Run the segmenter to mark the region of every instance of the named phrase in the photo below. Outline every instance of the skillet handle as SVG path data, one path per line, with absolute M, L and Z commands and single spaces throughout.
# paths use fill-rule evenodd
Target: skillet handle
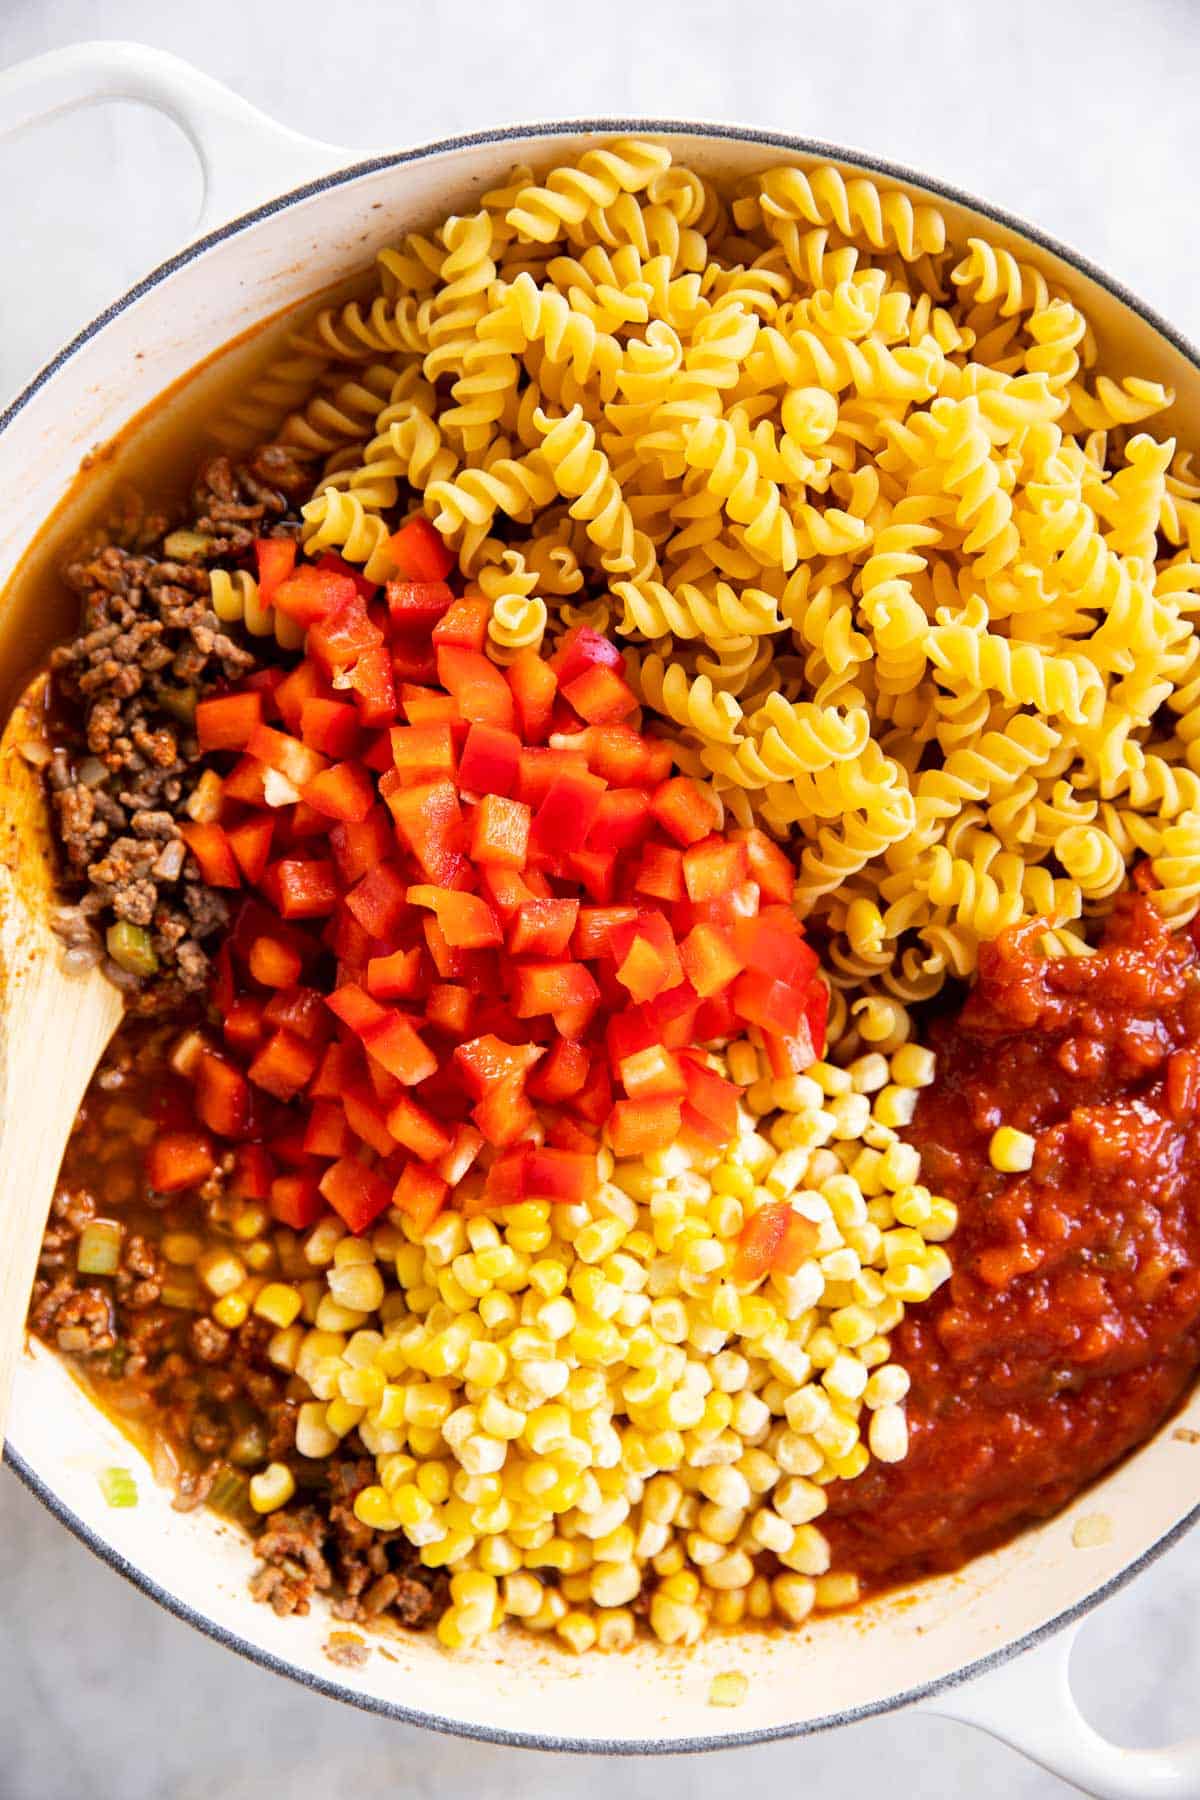
M 1071 1692 L 1070 1660 L 1079 1625 L 1075 1625 L 999 1668 L 920 1703 L 920 1710 L 959 1720 L 989 1733 L 1097 1800 L 1200 1800 L 1200 1737 L 1155 1750 L 1130 1749 L 1113 1744 L 1087 1724 Z
M 35 122 L 108 100 L 134 100 L 164 113 L 182 129 L 198 155 L 203 175 L 203 204 L 188 238 L 197 238 L 267 199 L 354 161 L 354 152 L 306 137 L 277 123 L 225 86 L 176 56 L 133 42 L 93 41 L 56 50 L 0 71 L 0 140 Z

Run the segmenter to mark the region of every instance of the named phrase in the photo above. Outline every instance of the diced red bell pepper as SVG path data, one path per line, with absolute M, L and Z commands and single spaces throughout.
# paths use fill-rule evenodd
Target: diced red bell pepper
M 401 710 L 412 725 L 456 724 L 460 721 L 457 705 L 452 696 L 440 693 L 433 689 L 404 682 L 399 695 Z
M 394 682 L 401 688 L 414 683 L 426 687 L 436 679 L 436 663 L 427 639 L 414 641 L 405 637 L 397 636 L 392 639 L 391 652 L 391 665 Z
M 744 844 L 750 877 L 758 884 L 765 902 L 791 906 L 796 882 L 796 871 L 784 850 L 757 827 L 733 832 L 732 837 Z
M 219 824 L 189 822 L 179 825 L 180 834 L 199 867 L 202 879 L 208 886 L 234 888 L 241 885 L 241 872 L 225 831 Z
M 390 730 L 382 729 L 369 734 L 364 744 L 359 760 L 369 769 L 380 776 L 394 771 L 393 753 L 390 738 Z
M 613 1100 L 612 1085 L 608 1070 L 602 1059 L 595 1057 L 583 1088 L 565 1104 L 578 1117 L 598 1128 L 602 1126 L 612 1110 Z
M 533 807 L 540 807 L 555 780 L 562 774 L 587 771 L 587 760 L 578 752 L 552 747 L 526 746 L 522 751 L 518 782 L 518 798 Z
M 442 1209 L 449 1191 L 448 1184 L 435 1171 L 416 1162 L 410 1162 L 405 1167 L 393 1192 L 391 1204 L 411 1220 L 419 1232 L 427 1230 Z
M 615 1068 L 628 1057 L 661 1044 L 656 1029 L 645 1008 L 641 1006 L 610 1014 L 605 1030 L 605 1044 L 610 1062 Z
M 332 551 L 325 551 L 316 559 L 316 566 L 319 570 L 334 572 L 353 581 L 356 591 L 365 601 L 370 602 L 377 593 L 379 584 L 368 579 L 363 570 L 347 562 L 342 556 Z
M 580 1043 L 559 1037 L 555 1041 L 544 1061 L 530 1076 L 527 1085 L 530 1095 L 551 1105 L 557 1105 L 579 1093 L 585 1085 L 590 1067 L 590 1055 Z
M 718 1141 L 725 1142 L 732 1138 L 737 1132 L 739 1087 L 711 1068 L 701 1054 L 691 1049 L 681 1051 L 680 1062 L 685 1081 L 689 1106 L 718 1128 L 722 1135 Z
M 450 1151 L 437 1160 L 437 1173 L 453 1187 L 458 1186 L 477 1159 L 484 1143 L 482 1135 L 474 1126 L 461 1123 L 455 1127 L 454 1140 Z
M 361 724 L 375 729 L 389 724 L 395 719 L 397 710 L 395 682 L 392 659 L 387 649 L 383 646 L 367 650 L 359 656 L 345 676 L 355 697 L 355 703 Z
M 565 698 L 579 715 L 590 724 L 603 725 L 621 722 L 638 708 L 638 699 L 623 677 L 612 668 L 594 665 L 572 679 L 562 682 L 561 690 Z
M 451 781 L 443 780 L 424 785 L 391 792 L 387 795 L 387 806 L 393 817 L 397 833 L 406 847 L 416 859 L 429 881 L 444 886 L 456 877 L 463 863 L 458 846 L 462 821 L 462 813 L 457 793 Z
M 462 788 L 478 795 L 512 796 L 516 789 L 522 748 L 521 741 L 515 732 L 473 722 L 468 729 L 460 760 L 459 781 Z
M 626 724 L 591 726 L 584 735 L 584 748 L 589 768 L 615 787 L 653 788 L 670 770 L 669 754 L 662 775 L 656 773 L 661 765 L 657 745 Z
M 490 613 L 490 603 L 479 597 L 465 597 L 456 600 L 433 628 L 432 639 L 435 648 L 443 646 L 455 647 L 479 653 L 484 650 Z
M 329 819 L 301 797 L 290 809 L 290 813 L 279 815 L 279 827 L 291 846 L 312 838 L 326 838 L 330 828 Z
M 335 571 L 319 569 L 313 565 L 305 564 L 299 566 L 273 589 L 272 600 L 278 611 L 307 629 L 335 610 L 358 592 L 353 580 Z
M 383 633 L 370 617 L 362 597 L 355 591 L 333 611 L 308 627 L 305 652 L 333 675 L 349 668 L 364 654 L 383 643 Z
M 738 843 L 731 843 L 719 837 L 711 836 L 685 849 L 683 857 L 683 873 L 688 896 L 695 903 L 719 897 L 739 885 L 747 877 L 747 861 L 744 847 Z
M 452 983 L 437 983 L 432 986 L 425 1003 L 425 1017 L 429 1025 L 455 1036 L 463 1036 L 470 1028 L 475 1006 L 475 996 L 468 988 Z
M 310 1174 L 295 1173 L 278 1176 L 271 1183 L 269 1205 L 273 1217 L 286 1226 L 297 1231 L 307 1230 L 326 1212 L 326 1206 L 315 1177 Z
M 257 1143 L 239 1144 L 234 1153 L 234 1168 L 229 1184 L 229 1191 L 235 1198 L 266 1200 L 269 1196 L 275 1172 L 273 1161 L 263 1145 Z
M 510 956 L 533 955 L 549 959 L 565 955 L 579 914 L 579 902 L 573 899 L 533 899 L 520 905 L 508 928 L 507 945 Z
M 360 1034 L 363 1044 L 369 1055 L 406 1086 L 415 1086 L 437 1070 L 437 1060 L 407 1017 L 398 1011 L 389 1011 L 384 1019 L 367 1026 Z
M 375 785 L 368 770 L 359 762 L 341 762 L 323 771 L 302 789 L 304 800 L 325 817 L 345 822 L 360 823 L 366 818 L 375 802 Z
M 639 910 L 632 906 L 580 906 L 572 947 L 575 955 L 582 960 L 591 960 L 612 955 L 611 936 L 614 927 L 636 923 Z
M 340 1099 L 349 1125 L 355 1136 L 382 1157 L 388 1157 L 396 1150 L 396 1144 L 386 1126 L 386 1111 L 398 1096 L 398 1090 L 390 1087 L 386 1097 L 381 1097 L 375 1087 L 373 1078 L 376 1073 L 387 1074 L 368 1064 L 372 1079 L 356 1083 L 347 1089 Z
M 598 1002 L 601 993 L 590 972 L 582 963 L 570 961 L 533 963 L 516 966 L 512 972 L 511 988 L 516 1016 L 522 1018 L 558 1013 L 563 1009 Z
M 453 735 L 449 724 L 393 726 L 390 734 L 393 762 L 401 786 L 410 787 L 456 778 L 456 758 Z
M 390 1016 L 389 1009 L 382 1006 L 356 983 L 348 982 L 339 985 L 333 992 L 326 996 L 326 1004 L 330 1011 L 355 1034 L 361 1036 L 363 1031 L 374 1025 L 378 1025 Z
M 816 955 L 801 935 L 799 923 L 790 912 L 780 909 L 779 915 L 766 914 L 747 919 L 739 918 L 734 923 L 732 935 L 735 948 L 747 968 L 775 980 L 794 986 L 807 986 L 816 974 L 818 963 Z
M 353 1233 L 361 1233 L 391 1204 L 392 1186 L 378 1170 L 369 1168 L 352 1157 L 342 1157 L 327 1170 L 319 1182 L 320 1192 Z
M 306 658 L 294 666 L 281 680 L 275 692 L 276 707 L 290 734 L 296 735 L 300 729 L 304 705 L 313 698 L 331 698 L 331 689 L 327 678 L 315 663 Z
M 576 1205 L 587 1204 L 594 1198 L 598 1184 L 595 1156 L 535 1146 L 530 1152 L 524 1166 L 523 1185 L 526 1198 L 557 1204 Z
M 280 774 L 297 789 L 301 789 L 328 765 L 326 758 L 296 738 L 264 724 L 259 724 L 250 735 L 246 746 L 248 754 Z
M 387 602 L 394 631 L 427 642 L 429 633 L 452 605 L 455 596 L 443 579 L 425 580 L 402 579 L 387 582 Z
M 305 1130 L 303 1143 L 306 1154 L 332 1159 L 347 1155 L 355 1147 L 356 1139 L 349 1125 L 343 1105 L 330 1100 L 313 1100 Z
M 555 853 L 583 850 L 598 815 L 601 802 L 606 790 L 604 781 L 583 769 L 570 769 L 556 774 L 534 816 L 531 839 L 539 848 Z
M 646 837 L 653 823 L 649 797 L 638 788 L 608 790 L 603 793 L 587 841 L 587 849 L 595 851 L 626 851 Z
M 261 808 L 267 805 L 265 785 L 267 767 L 256 758 L 244 754 L 222 780 L 222 796 L 224 800 L 235 801 Z
M 385 862 L 377 865 L 361 878 L 344 898 L 347 908 L 372 937 L 385 942 L 391 941 L 409 913 L 408 884 L 402 872 L 392 863 Z
M 634 924 L 615 927 L 609 934 L 610 951 L 617 964 L 616 977 L 638 1003 L 651 1000 L 681 982 L 683 974 L 674 937 L 665 915 L 655 911 L 647 911 L 639 914 Z
M 485 1196 L 490 1208 L 500 1209 L 520 1203 L 525 1197 L 525 1174 L 531 1150 L 530 1145 L 517 1145 L 498 1156 L 489 1169 L 485 1184 Z
M 650 1100 L 621 1100 L 614 1105 L 606 1127 L 608 1139 L 615 1156 L 622 1159 L 635 1158 L 674 1142 L 681 1129 L 682 1118 L 680 1101 L 675 1098 L 659 1098 Z
M 260 881 L 268 863 L 275 823 L 271 816 L 262 814 L 249 817 L 226 829 L 226 837 L 241 873 L 247 882 L 254 883 Z
M 476 806 L 472 816 L 471 859 L 476 862 L 503 865 L 516 869 L 524 867 L 528 856 L 532 814 L 529 807 L 519 801 L 487 792 Z
M 554 656 L 549 659 L 560 683 L 564 686 L 594 667 L 605 667 L 619 673 L 623 672 L 624 662 L 621 650 L 610 640 L 587 626 L 572 628 L 563 638 Z
M 569 852 L 565 859 L 565 873 L 581 884 L 591 900 L 604 905 L 615 899 L 617 851 L 587 848 L 581 851 Z
M 653 813 L 662 827 L 674 841 L 685 847 L 698 843 L 721 827 L 721 809 L 714 796 L 689 777 L 679 776 L 664 782 L 655 790 L 652 800 Z
M 360 740 L 360 728 L 355 707 L 344 702 L 313 696 L 302 703 L 299 721 L 300 736 L 305 745 L 335 760 L 342 760 L 355 754 Z
M 323 1055 L 317 1072 L 310 1083 L 308 1091 L 311 1098 L 337 1099 L 362 1077 L 364 1058 L 359 1046 L 347 1042 L 339 1041 L 328 1046 Z
M 268 538 L 256 540 L 254 545 L 260 601 L 265 605 L 273 604 L 275 593 L 281 583 L 291 575 L 296 562 L 297 544 L 294 538 Z
M 536 1123 L 536 1116 L 525 1094 L 522 1080 L 515 1078 L 494 1085 L 472 1109 L 472 1118 L 485 1139 L 496 1148 L 506 1148 L 529 1135 Z
M 439 681 L 456 700 L 463 719 L 470 723 L 488 724 L 510 731 L 515 727 L 515 710 L 511 690 L 499 669 L 477 650 L 444 643 L 437 648 L 437 667 Z
M 243 679 L 241 684 L 243 688 L 258 693 L 262 699 L 264 720 L 272 720 L 278 717 L 279 713 L 275 697 L 279 687 L 285 678 L 283 669 L 269 665 L 254 671 Z
M 342 882 L 349 887 L 394 852 L 394 838 L 387 811 L 381 806 L 376 806 L 364 821 L 336 824 L 329 834 L 330 847 Z
M 739 1035 L 739 1025 L 728 989 L 703 1000 L 696 1013 L 694 1030 L 696 1041 L 706 1043 Z
M 732 997 L 735 1008 L 743 1020 L 777 1036 L 794 1037 L 798 1035 L 804 1022 L 801 990 L 759 972 L 747 970 L 733 984 Z
M 682 1096 L 686 1090 L 684 1071 L 679 1059 L 660 1044 L 627 1056 L 618 1066 L 617 1073 L 629 1099 L 645 1099 Z
M 490 1033 L 458 1046 L 454 1052 L 454 1061 L 461 1073 L 464 1087 L 473 1098 L 480 1099 L 497 1086 L 512 1082 L 521 1084 L 529 1072 L 545 1054 L 544 1048 L 530 1043 L 511 1044 Z
M 417 582 L 443 581 L 454 566 L 455 556 L 428 519 L 418 514 L 406 521 L 389 539 L 389 553 L 402 578 Z
M 730 935 L 717 926 L 700 923 L 693 927 L 679 947 L 679 955 L 684 974 L 701 997 L 708 998 L 729 986 L 741 972 L 745 965 L 735 949 Z
M 298 981 L 302 967 L 302 958 L 294 945 L 277 936 L 265 934 L 254 939 L 250 947 L 248 965 L 251 976 L 264 986 L 281 989 L 292 987 Z
M 551 1148 L 594 1156 L 599 1148 L 595 1133 L 564 1115 L 551 1122 L 546 1131 L 546 1144 Z
M 331 862 L 321 859 L 282 859 L 270 865 L 262 878 L 261 886 L 284 919 L 298 919 L 322 917 L 332 912 L 340 896 L 335 869 Z
M 684 1049 L 696 1041 L 696 1019 L 701 1003 L 690 983 L 684 980 L 646 1005 L 646 1015 L 655 1030 L 657 1040 L 670 1049 Z
M 418 997 L 426 984 L 424 954 L 419 945 L 383 956 L 371 958 L 367 963 L 366 976 L 367 991 L 375 999 L 382 1000 Z
M 217 1166 L 210 1139 L 198 1132 L 165 1132 L 158 1135 L 150 1145 L 146 1158 L 146 1175 L 149 1186 L 158 1193 L 171 1193 L 198 1186 Z
M 246 1058 L 252 1055 L 261 1043 L 265 1034 L 263 1019 L 263 1005 L 260 1000 L 247 996 L 240 996 L 220 1011 L 223 1035 L 227 1043 Z
M 253 691 L 242 691 L 198 701 L 195 710 L 195 726 L 200 749 L 205 752 L 244 749 L 251 734 L 262 721 L 263 708 L 261 695 Z
M 525 745 L 543 744 L 549 735 L 557 686 L 557 677 L 544 659 L 534 651 L 526 649 L 519 652 L 507 669 L 507 679 L 514 698 L 518 728 Z
M 452 1148 L 452 1133 L 431 1113 L 408 1094 L 400 1094 L 387 1114 L 387 1128 L 395 1141 L 422 1161 L 433 1163 Z
M 487 903 L 479 895 L 420 884 L 407 888 L 409 905 L 430 907 L 434 911 L 446 943 L 453 949 L 484 949 L 501 944 L 503 938 L 499 923 Z
M 769 1273 L 794 1274 L 815 1250 L 818 1234 L 816 1224 L 795 1212 L 788 1201 L 784 1200 L 764 1205 L 747 1220 L 740 1234 L 732 1272 L 736 1282 L 747 1284 L 756 1282 Z
M 264 1017 L 267 1023 L 276 1026 L 286 1026 L 307 1041 L 323 1046 L 328 1041 L 333 1029 L 325 1003 L 324 995 L 315 987 L 298 985 L 275 992 L 265 1006 Z
M 248 1070 L 250 1080 L 281 1101 L 290 1100 L 306 1086 L 316 1069 L 319 1058 L 318 1051 L 310 1044 L 285 1027 L 276 1031 L 258 1053 Z

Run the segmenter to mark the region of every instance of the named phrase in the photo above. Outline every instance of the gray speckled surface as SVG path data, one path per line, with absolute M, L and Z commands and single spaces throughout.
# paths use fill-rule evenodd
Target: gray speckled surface
M 203 9 L 169 0 L 0 0 L 0 65 L 87 36 L 139 38 L 183 54 L 296 128 L 365 148 L 398 144 L 525 118 L 623 111 L 735 119 L 847 143 L 918 166 L 1038 221 L 1109 269 L 1195 338 L 1200 337 L 1200 234 L 1195 233 L 1195 104 L 1200 65 L 1200 10 L 1193 0 L 1017 0 L 996 8 L 934 0 L 773 0 L 607 0 L 606 6 L 505 0 L 357 0 L 352 10 L 306 0 L 208 0 Z M 154 1607 L 77 1546 L 5 1472 L 0 1478 L 0 1800 L 307 1800 L 308 1796 L 472 1795 L 591 1800 L 617 1779 L 629 1800 L 723 1796 L 749 1784 L 811 1789 L 833 1800 L 879 1790 L 881 1768 L 894 1795 L 1050 1800 L 1073 1791 L 966 1727 L 910 1714 L 801 1743 L 664 1763 L 530 1756 L 418 1733 L 318 1700 L 222 1651 Z M 114 293 L 174 247 L 193 217 L 200 189 L 191 154 L 172 126 L 130 107 L 102 107 L 0 147 L 0 392 L 8 392 Z M 1125 1743 L 1158 1743 L 1192 1728 L 1200 1678 L 1200 1537 L 1193 1536 L 1090 1620 L 1075 1655 L 1074 1682 L 1088 1716 Z

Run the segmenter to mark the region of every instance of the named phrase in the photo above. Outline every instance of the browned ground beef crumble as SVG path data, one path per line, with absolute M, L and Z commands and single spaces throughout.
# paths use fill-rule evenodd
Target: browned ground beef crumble
M 139 1010 L 166 1009 L 204 988 L 210 967 L 207 946 L 229 921 L 226 898 L 203 884 L 177 826 L 204 766 L 190 721 L 197 698 L 253 669 L 260 647 L 225 629 L 209 606 L 210 569 L 246 561 L 256 537 L 298 533 L 298 506 L 311 489 L 311 470 L 290 448 L 270 444 L 236 466 L 223 456 L 203 464 L 189 500 L 187 528 L 196 535 L 195 552 L 185 561 L 169 559 L 163 546 L 175 521 L 136 512 L 76 556 L 64 573 L 83 604 L 79 636 L 53 651 L 50 664 L 56 713 L 55 745 L 47 773 L 65 865 L 66 885 L 79 904 L 63 913 L 61 931 L 82 957 L 96 940 L 92 930 L 121 920 L 149 930 L 160 973 L 132 996 Z

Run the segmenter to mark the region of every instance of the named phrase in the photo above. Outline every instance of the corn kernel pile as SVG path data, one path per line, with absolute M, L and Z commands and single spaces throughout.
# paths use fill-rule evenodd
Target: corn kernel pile
M 739 1136 L 707 1160 L 672 1145 L 635 1164 L 601 1153 L 601 1188 L 590 1207 L 521 1203 L 489 1217 L 444 1212 L 421 1238 L 399 1213 L 358 1239 L 330 1216 L 297 1247 L 310 1276 L 290 1281 L 250 1273 L 255 1258 L 217 1251 L 197 1265 L 217 1319 L 233 1326 L 250 1312 L 275 1326 L 269 1357 L 305 1382 L 311 1397 L 300 1409 L 296 1446 L 305 1457 L 327 1457 L 353 1429 L 376 1461 L 377 1480 L 357 1495 L 356 1514 L 373 1529 L 404 1532 L 427 1567 L 449 1567 L 451 1603 L 436 1626 L 443 1645 L 458 1649 L 510 1618 L 579 1650 L 622 1648 L 634 1635 L 633 1601 L 645 1590 L 650 1628 L 663 1643 L 689 1645 L 712 1623 L 774 1618 L 791 1623 L 858 1597 L 854 1573 L 833 1571 L 820 1525 L 828 1482 L 906 1455 L 906 1371 L 889 1360 L 889 1337 L 908 1304 L 926 1300 L 951 1272 L 942 1244 L 956 1224 L 954 1207 L 921 1185 L 918 1153 L 898 1136 L 933 1073 L 933 1055 L 908 1040 L 908 1016 L 894 1002 L 875 1002 L 843 1045 L 853 1052 L 782 1081 L 766 1077 L 759 1051 L 746 1039 L 726 1048 L 723 1068 L 748 1090 Z M 817 1228 L 815 1254 L 795 1273 L 741 1286 L 730 1275 L 739 1233 L 754 1210 L 784 1198 Z M 273 1464 L 252 1479 L 251 1502 L 263 1514 L 285 1505 L 295 1491 L 289 1470 Z

